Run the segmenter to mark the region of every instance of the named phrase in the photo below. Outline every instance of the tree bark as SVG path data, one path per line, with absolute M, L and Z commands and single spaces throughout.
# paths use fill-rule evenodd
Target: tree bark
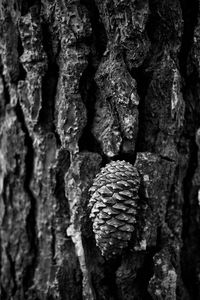
M 55 299 L 66 300 L 86 299 L 90 300 L 161 299 L 200 299 L 200 92 L 200 2 L 195 0 L 63 0 L 0 0 L 0 221 L 1 225 L 0 246 L 0 278 L 2 300 L 51 300 Z M 96 243 L 88 204 L 91 196 L 89 190 L 101 168 L 113 161 L 127 161 L 136 168 L 140 178 L 138 209 L 132 238 L 120 254 L 108 259 L 102 255 Z

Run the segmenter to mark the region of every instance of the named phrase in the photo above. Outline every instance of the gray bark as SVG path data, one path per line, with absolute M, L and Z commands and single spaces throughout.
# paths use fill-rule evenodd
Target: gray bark
M 29 300 L 128 299 L 200 299 L 200 293 L 200 123 L 200 14 L 199 10 L 200 4 L 197 0 L 140 0 L 0 0 L 0 221 L 1 225 L 0 246 L 0 279 L 2 300 Z M 106 259 L 97 247 L 88 205 L 90 197 L 89 189 L 100 169 L 113 160 L 125 160 L 135 166 L 140 175 L 139 202 L 134 231 L 128 246 L 123 249 L 122 254 Z

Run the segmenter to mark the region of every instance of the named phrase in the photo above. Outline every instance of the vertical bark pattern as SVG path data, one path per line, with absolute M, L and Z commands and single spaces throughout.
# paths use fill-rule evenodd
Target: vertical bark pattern
M 1 0 L 0 5 L 0 225 L 0 272 L 1 298 L 7 300 L 98 299 L 102 300 L 127 299 L 200 299 L 200 206 L 200 107 L 199 103 L 200 79 L 200 1 L 172 0 L 28 0 Z M 130 240 L 120 255 L 107 258 L 102 256 L 96 244 L 88 205 L 90 196 L 89 189 L 97 172 L 112 160 L 125 160 L 135 167 L 140 177 L 139 197 L 133 232 Z M 123 174 L 116 174 L 115 189 L 123 178 Z M 106 197 L 97 193 L 94 198 L 98 202 L 99 196 Z

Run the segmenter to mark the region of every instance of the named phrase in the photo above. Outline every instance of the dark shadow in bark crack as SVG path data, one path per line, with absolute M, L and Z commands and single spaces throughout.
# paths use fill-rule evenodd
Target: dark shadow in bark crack
M 30 258 L 30 263 L 26 268 L 23 275 L 23 281 L 24 291 L 26 292 L 33 283 L 34 275 L 37 263 L 38 249 L 37 245 L 38 245 L 37 235 L 36 228 L 36 217 L 37 213 L 36 200 L 30 188 L 31 181 L 33 172 L 34 154 L 33 143 L 26 126 L 23 113 L 18 102 L 16 109 L 16 114 L 18 119 L 21 124 L 22 129 L 25 135 L 25 143 L 27 150 L 25 161 L 25 165 L 26 167 L 25 172 L 24 189 L 29 197 L 30 203 L 30 210 L 27 216 L 26 223 L 26 229 L 30 247 L 29 252 Z

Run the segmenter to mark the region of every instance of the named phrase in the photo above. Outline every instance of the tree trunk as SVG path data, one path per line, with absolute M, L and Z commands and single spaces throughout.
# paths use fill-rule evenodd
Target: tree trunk
M 66 0 L 0 0 L 0 7 L 0 177 L 0 211 L 1 233 L 0 268 L 1 300 L 48 299 L 73 300 L 84 299 L 93 300 L 158 299 L 200 299 L 200 91 L 200 2 L 192 0 Z M 136 214 L 128 217 L 136 219 L 130 240 L 120 254 L 105 258 L 96 240 L 95 226 L 90 218 L 90 188 L 96 175 L 112 161 L 116 161 L 116 167 L 123 161 L 131 163 L 137 172 L 139 185 Z M 118 185 L 126 186 L 122 171 L 115 174 Z M 97 204 L 102 202 L 101 194 L 97 192 Z M 112 234 L 108 229 L 107 241 Z M 115 227 L 116 234 L 121 228 Z M 105 184 L 109 184 L 108 176 Z

